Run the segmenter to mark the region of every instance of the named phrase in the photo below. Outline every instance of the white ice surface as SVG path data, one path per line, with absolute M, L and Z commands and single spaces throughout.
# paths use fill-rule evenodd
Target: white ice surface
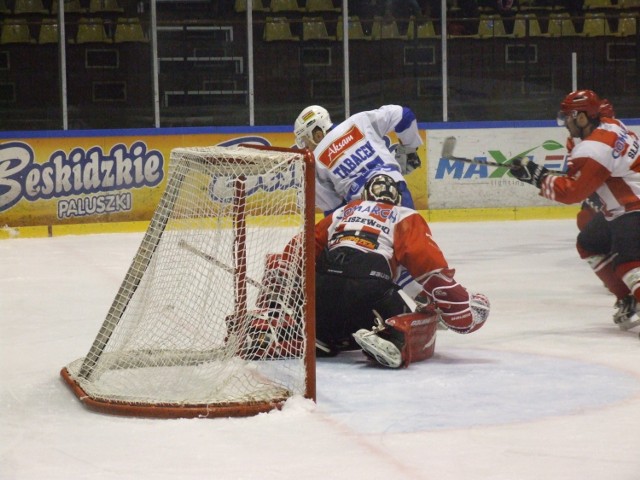
M 357 351 L 317 363 L 317 404 L 295 397 L 281 410 L 251 418 L 155 420 L 110 416 L 87 410 L 59 378 L 60 368 L 87 353 L 142 237 L 139 233 L 0 240 L 0 480 L 27 479 L 213 479 L 304 480 L 308 479 L 537 480 L 640 480 L 640 344 L 637 331 L 622 332 L 611 322 L 613 300 L 574 250 L 576 226 L 571 220 L 431 224 L 434 236 L 457 273 L 456 278 L 469 289 L 487 294 L 493 306 L 489 320 L 479 332 L 466 336 L 440 330 L 434 358 L 404 370 L 387 370 L 370 365 Z

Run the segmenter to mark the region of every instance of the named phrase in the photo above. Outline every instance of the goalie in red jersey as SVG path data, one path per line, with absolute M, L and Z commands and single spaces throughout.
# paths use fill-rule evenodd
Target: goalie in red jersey
M 572 140 L 568 146 L 570 152 L 567 174 L 562 176 L 552 174 L 544 167 L 527 160 L 517 159 L 512 163 L 511 172 L 513 176 L 540 189 L 540 196 L 566 204 L 578 203 L 589 199 L 598 206 L 600 213 L 592 215 L 588 210 L 582 214 L 585 218 L 578 218 L 580 230 L 577 241 L 577 247 L 581 257 L 586 260 L 606 286 L 617 298 L 613 320 L 623 331 L 640 325 L 638 303 L 640 295 L 640 141 L 637 135 L 613 116 L 613 107 L 591 90 L 579 90 L 570 93 L 562 100 L 557 123 L 566 127 Z
M 368 356 L 384 366 L 396 368 L 429 358 L 433 353 L 438 319 L 454 332 L 469 333 L 481 328 L 489 314 L 489 301 L 483 294 L 471 294 L 453 278 L 455 271 L 449 267 L 440 249 L 433 239 L 428 224 L 414 209 L 401 206 L 400 194 L 394 180 L 386 175 L 380 174 L 372 177 L 365 185 L 362 199 L 354 200 L 336 210 L 316 225 L 316 350 L 319 356 L 332 356 L 342 351 L 360 347 Z M 413 313 L 398 291 L 398 287 L 393 282 L 395 270 L 403 265 L 423 287 L 422 297 L 427 301 Z

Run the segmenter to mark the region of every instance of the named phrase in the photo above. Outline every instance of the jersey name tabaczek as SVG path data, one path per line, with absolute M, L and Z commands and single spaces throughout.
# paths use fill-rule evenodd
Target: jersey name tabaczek
M 332 142 L 327 149 L 323 150 L 318 156 L 319 162 L 330 170 L 332 176 L 349 186 L 349 190 L 342 193 L 346 201 L 350 201 L 353 197 L 358 197 L 364 185 L 374 173 L 384 172 L 388 174 L 394 173 L 400 176 L 400 169 L 394 165 L 387 165 L 383 159 L 377 154 L 376 150 L 360 129 L 355 125 L 344 134 Z M 397 180 L 394 175 L 389 175 Z
M 346 178 L 363 163 L 373 157 L 375 153 L 369 142 L 366 142 L 364 145 L 356 149 L 353 154 L 344 159 L 341 164 L 331 171 L 340 178 Z
M 397 182 L 405 182 L 400 167 L 393 154 L 389 149 L 391 140 L 386 135 L 394 131 L 400 143 L 410 148 L 417 148 L 422 142 L 413 113 L 408 109 L 395 105 L 388 105 L 375 110 L 355 114 L 329 131 L 314 151 L 316 158 L 316 206 L 324 212 L 332 211 L 345 202 L 359 197 L 363 186 L 370 177 L 377 172 L 387 174 Z

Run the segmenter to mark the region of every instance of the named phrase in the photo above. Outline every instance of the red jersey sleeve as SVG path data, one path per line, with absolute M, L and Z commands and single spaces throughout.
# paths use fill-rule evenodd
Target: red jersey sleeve
M 416 279 L 425 274 L 443 268 L 449 268 L 441 250 L 435 242 L 432 237 L 430 229 L 425 220 L 417 213 L 403 219 L 396 227 L 394 238 L 394 255 L 397 263 L 403 265 L 411 274 Z
M 581 202 L 587 198 L 610 177 L 611 173 L 602 165 L 596 161 L 587 157 L 572 159 L 573 166 L 572 170 L 572 175 L 567 176 L 547 175 L 542 182 L 540 194 L 545 198 L 566 204 L 572 204 Z
M 315 226 L 315 256 L 316 260 L 319 258 L 320 254 L 327 245 L 328 241 L 329 229 L 333 220 L 333 214 L 325 217 L 319 222 Z

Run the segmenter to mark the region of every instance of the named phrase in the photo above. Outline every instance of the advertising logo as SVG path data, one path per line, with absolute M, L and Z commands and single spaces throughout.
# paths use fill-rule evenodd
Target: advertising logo
M 499 150 L 488 150 L 488 156 L 474 156 L 473 160 L 477 162 L 472 164 L 441 158 L 438 162 L 435 175 L 435 180 L 452 179 L 460 180 L 473 179 L 495 179 L 512 178 L 509 169 L 510 161 L 517 157 L 527 158 L 551 170 L 560 171 L 566 171 L 567 156 L 563 153 L 559 154 L 546 153 L 538 156 L 531 153 L 540 147 L 549 152 L 565 148 L 561 144 L 553 140 L 547 140 L 540 145 L 531 148 L 513 157 L 508 157 Z M 487 165 L 483 162 L 497 163 L 504 166 Z
M 329 168 L 331 168 L 342 154 L 364 138 L 364 134 L 355 125 L 343 135 L 337 139 L 328 147 L 318 155 L 317 160 Z
M 144 142 L 138 140 L 129 147 L 123 144 L 114 145 L 109 152 L 104 152 L 101 147 L 75 148 L 68 153 L 61 150 L 53 152 L 45 163 L 36 163 L 34 151 L 27 142 L 8 142 L 0 145 L 0 212 L 6 211 L 22 200 L 30 202 L 55 198 L 61 199 L 58 203 L 58 217 L 63 218 L 101 213 L 108 213 L 131 209 L 131 198 L 129 192 L 114 192 L 121 190 L 156 186 L 163 180 L 163 155 L 155 150 L 149 150 Z M 68 198 L 83 194 L 97 194 L 81 199 Z
M 246 175 L 245 184 L 245 193 L 248 197 L 261 192 L 285 191 L 299 186 L 301 174 L 296 172 L 293 162 L 287 170 L 282 170 L 265 175 Z M 220 202 L 228 202 L 232 201 L 235 182 L 235 176 L 217 176 L 213 178 L 208 187 L 209 196 L 213 201 Z M 219 146 L 226 147 L 230 147 L 243 144 L 247 145 L 270 146 L 270 144 L 265 138 L 257 136 L 246 136 L 236 138 L 219 144 Z

